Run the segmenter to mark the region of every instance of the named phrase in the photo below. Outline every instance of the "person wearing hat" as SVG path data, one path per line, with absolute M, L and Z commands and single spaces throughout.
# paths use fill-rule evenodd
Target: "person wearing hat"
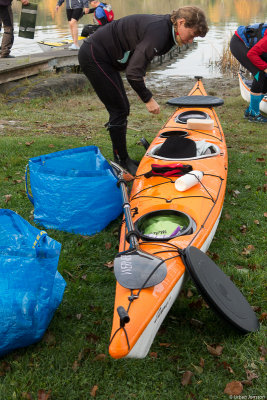
M 11 57 L 10 53 L 14 40 L 13 16 L 12 8 L 11 6 L 12 0 L 0 0 L 0 20 L 3 26 L 4 31 L 2 39 L 1 47 L 1 51 L 0 58 L 6 58 Z M 21 0 L 22 4 L 26 6 L 29 4 L 29 0 Z
M 267 91 L 267 23 L 263 23 L 259 24 L 255 24 L 247 26 L 239 26 L 232 38 L 230 42 L 230 49 L 235 58 L 239 61 L 241 65 L 245 67 L 254 77 L 251 88 L 250 101 L 249 107 L 245 110 L 244 117 L 248 119 L 250 122 L 263 123 L 267 123 L 267 118 L 260 113 L 260 103 Z
M 112 141 L 114 157 L 115 161 L 135 176 L 138 163 L 129 157 L 126 142 L 127 118 L 130 112 L 130 106 L 122 80 L 120 71 L 125 70 L 128 82 L 145 105 L 148 112 L 157 115 L 160 111 L 160 107 L 145 83 L 146 68 L 155 56 L 165 54 L 175 46 L 192 43 L 194 38 L 198 36 L 204 37 L 208 31 L 207 21 L 204 13 L 200 8 L 192 6 L 184 6 L 166 15 L 156 15 L 142 14 L 130 15 L 114 21 L 97 30 L 93 35 L 85 40 L 80 49 L 78 57 L 81 68 L 91 83 L 98 96 L 105 106 L 109 114 L 109 120 L 106 125 Z
M 78 23 L 79 19 L 83 16 L 84 12 L 87 15 L 89 11 L 89 7 L 88 0 L 66 0 L 66 11 L 70 29 L 73 41 L 73 44 L 68 48 L 71 50 L 77 50 L 79 49 L 78 38 Z M 59 7 L 63 4 L 65 0 L 58 0 L 56 7 L 56 12 L 58 12 Z

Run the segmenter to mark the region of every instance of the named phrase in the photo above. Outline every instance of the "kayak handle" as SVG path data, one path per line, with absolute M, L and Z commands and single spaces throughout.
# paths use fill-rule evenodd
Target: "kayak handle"
M 130 318 L 127 312 L 123 306 L 119 306 L 117 309 L 118 314 L 120 319 L 120 327 L 124 327 L 125 325 L 125 324 L 129 323 L 130 319 Z

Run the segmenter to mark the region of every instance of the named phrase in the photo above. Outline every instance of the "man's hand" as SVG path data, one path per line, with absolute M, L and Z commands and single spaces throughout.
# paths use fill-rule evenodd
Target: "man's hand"
M 89 8 L 84 8 L 84 13 L 87 14 L 89 13 Z
M 152 98 L 146 103 L 145 104 L 147 109 L 150 113 L 155 114 L 159 114 L 160 112 L 160 108 L 157 102 Z
M 22 5 L 26 6 L 29 5 L 29 1 L 27 0 L 21 0 L 22 4 Z
M 55 9 L 56 11 L 57 13 L 59 9 L 59 8 L 58 4 Z

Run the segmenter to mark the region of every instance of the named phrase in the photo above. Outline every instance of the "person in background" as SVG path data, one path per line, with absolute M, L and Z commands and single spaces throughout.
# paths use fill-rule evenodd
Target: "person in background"
M 94 24 L 88 24 L 84 26 L 82 31 L 80 36 L 87 37 L 92 34 L 100 27 L 105 25 L 110 22 L 114 19 L 114 14 L 111 5 L 101 2 L 97 0 L 89 0 L 90 4 L 93 7 L 89 9 L 89 14 L 94 12 Z
M 99 26 L 105 25 L 110 22 L 114 19 L 114 14 L 110 5 L 104 3 L 97 0 L 89 0 L 91 7 L 89 13 L 94 13 L 94 21 L 96 25 L 101 25 Z
M 89 10 L 89 5 L 88 0 L 66 0 L 66 7 L 67 17 L 73 41 L 73 44 L 68 48 L 71 50 L 77 50 L 79 49 L 78 40 L 78 23 L 79 19 L 83 16 L 83 13 L 88 14 Z M 56 7 L 56 11 L 58 11 L 59 7 L 63 4 L 65 0 L 58 0 Z
M 260 24 L 256 24 L 247 26 L 239 26 L 232 38 L 230 42 L 230 49 L 233 55 L 254 77 L 251 88 L 250 102 L 249 107 L 245 110 L 244 117 L 248 119 L 250 122 L 267 123 L 267 118 L 260 114 L 260 103 L 263 98 L 265 93 L 267 93 L 267 23 Z
M 79 62 L 82 70 L 91 83 L 100 99 L 104 104 L 109 114 L 109 120 L 106 125 L 112 140 L 114 160 L 134 176 L 137 169 L 138 163 L 129 157 L 126 144 L 127 118 L 130 112 L 130 106 L 119 70 L 125 70 L 128 82 L 140 98 L 144 102 L 148 112 L 158 114 L 161 110 L 150 90 L 146 87 L 145 80 L 146 70 L 149 64 L 156 55 L 163 55 L 177 45 L 192 43 L 194 38 L 198 36 L 204 37 L 208 31 L 207 21 L 204 12 L 198 7 L 185 6 L 167 15 L 157 15 L 139 14 L 127 16 L 105 25 L 84 41 L 78 55 Z
M 14 40 L 13 14 L 11 5 L 12 1 L 13 0 L 0 0 L 0 21 L 3 26 L 4 31 L 2 39 L 1 48 L 1 53 L 0 58 L 7 58 L 12 57 L 10 53 Z M 26 6 L 29 4 L 29 0 L 21 0 L 22 4 L 22 5 Z

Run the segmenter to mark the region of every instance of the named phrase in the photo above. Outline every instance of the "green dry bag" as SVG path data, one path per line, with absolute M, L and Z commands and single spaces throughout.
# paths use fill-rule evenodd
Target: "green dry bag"
M 38 5 L 37 4 L 29 3 L 30 4 L 26 6 L 22 6 L 19 30 L 19 36 L 25 38 L 32 39 L 34 38 L 36 21 L 37 13 L 37 9 Z

